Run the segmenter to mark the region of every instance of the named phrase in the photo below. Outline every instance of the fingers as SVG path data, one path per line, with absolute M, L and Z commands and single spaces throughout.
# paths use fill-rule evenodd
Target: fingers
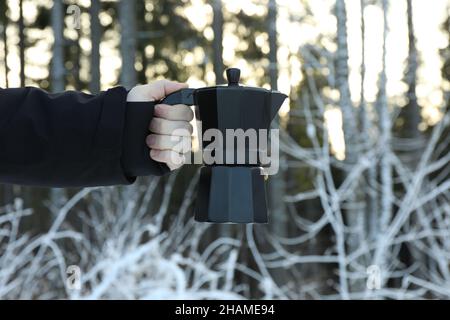
M 171 105 L 173 106 L 163 104 L 159 104 L 155 106 L 154 113 L 155 117 L 163 118 L 168 120 L 183 121 L 190 121 L 194 118 L 194 114 L 191 108 L 185 105 Z
M 180 154 L 179 153 L 172 150 L 161 150 L 151 149 L 150 154 L 151 158 L 159 162 L 166 163 L 170 170 L 174 170 L 179 168 L 184 164 L 185 160 L 185 159 L 184 155 Z
M 149 128 L 151 132 L 158 134 L 166 135 L 185 136 L 191 136 L 193 132 L 193 127 L 189 122 L 185 121 L 168 120 L 166 119 L 154 117 L 151 122 Z
M 164 163 L 172 170 L 177 169 L 183 165 L 185 161 L 185 156 L 181 153 L 188 153 L 191 149 L 191 136 L 193 132 L 192 125 L 188 122 L 193 119 L 194 115 L 192 110 L 187 105 L 177 105 L 173 106 L 165 105 L 155 105 L 154 116 L 148 128 L 154 133 L 147 137 L 146 142 L 150 149 L 150 157 L 156 161 Z M 147 85 L 137 86 L 132 89 L 128 94 L 127 101 L 157 101 L 174 92 L 188 87 L 187 84 L 164 80 L 160 80 Z
M 152 134 L 147 137 L 146 141 L 147 145 L 150 149 L 165 150 L 170 150 L 174 151 L 178 153 L 186 153 L 191 151 L 191 138 L 186 136 L 178 136 L 166 135 Z
M 179 168 L 185 163 L 186 159 L 184 154 L 188 154 L 191 150 L 191 137 L 189 136 L 159 135 L 161 134 L 152 134 L 147 137 L 146 142 L 148 146 L 151 150 L 150 153 L 150 157 L 156 161 L 164 163 L 168 166 L 170 170 L 174 170 Z

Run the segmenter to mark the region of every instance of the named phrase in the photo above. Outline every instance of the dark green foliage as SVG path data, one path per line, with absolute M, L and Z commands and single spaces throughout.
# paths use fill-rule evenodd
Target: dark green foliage
M 50 9 L 44 6 L 38 6 L 37 9 L 38 12 L 35 21 L 29 26 L 41 29 L 45 29 L 45 28 L 50 26 L 51 22 L 50 19 Z
M 159 76 L 180 81 L 185 81 L 190 75 L 190 70 L 182 64 L 181 57 L 190 51 L 197 47 L 205 47 L 205 40 L 186 18 L 178 14 L 176 9 L 180 7 L 184 7 L 189 3 L 171 0 L 167 1 L 164 0 L 152 1 L 139 0 L 137 3 L 137 23 L 139 36 L 138 47 L 138 57 L 143 63 L 144 67 L 142 71 L 139 75 L 139 80 L 145 82 L 152 81 L 145 76 L 145 66 L 148 64 L 152 66 L 162 66 L 155 68 L 151 67 L 154 72 L 152 78 L 156 78 Z M 154 47 L 153 56 L 145 56 L 145 47 L 149 45 Z M 199 65 L 199 69 L 204 69 L 205 65 Z
M 262 60 L 267 59 L 267 55 L 262 52 L 260 47 L 257 47 L 255 39 L 259 35 L 267 32 L 267 16 L 247 15 L 242 9 L 235 15 L 230 15 L 229 22 L 232 22 L 235 26 L 237 35 L 238 35 L 242 42 L 246 43 L 248 47 L 244 50 L 237 48 L 236 51 L 236 56 L 241 57 L 251 65 L 255 63 L 260 63 Z M 263 78 L 256 79 L 259 86 L 270 82 L 268 72 L 266 72 Z M 227 21 L 227 15 L 225 15 L 225 21 Z

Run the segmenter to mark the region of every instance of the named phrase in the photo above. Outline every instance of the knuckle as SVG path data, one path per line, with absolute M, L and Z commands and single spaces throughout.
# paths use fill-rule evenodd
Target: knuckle
M 162 114 L 165 119 L 172 120 L 175 115 L 176 115 L 176 111 L 173 108 L 173 106 L 167 105 L 163 105 L 163 109 Z
M 156 129 L 158 133 L 161 133 L 163 130 L 165 125 L 164 124 L 165 120 L 160 118 L 158 119 L 156 119 Z
M 164 117 L 166 113 L 166 109 L 165 105 L 161 104 L 159 104 L 155 106 L 155 110 L 154 112 L 156 116 Z
M 170 130 L 171 126 L 171 121 L 169 120 L 163 119 L 159 119 L 159 133 L 163 134 L 168 130 Z
M 160 148 L 164 147 L 165 142 L 162 136 L 158 136 L 155 138 L 154 147 Z
M 174 110 L 174 117 L 181 121 L 182 120 L 191 121 L 192 119 L 192 111 L 189 106 L 182 104 L 178 104 Z
M 159 86 L 163 86 L 167 83 L 170 82 L 166 79 L 161 79 L 156 81 L 153 83 Z

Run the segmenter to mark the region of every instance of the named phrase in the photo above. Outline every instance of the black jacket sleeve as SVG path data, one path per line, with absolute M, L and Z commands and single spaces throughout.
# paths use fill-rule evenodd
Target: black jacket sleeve
M 93 95 L 77 92 L 67 92 L 59 94 L 50 94 L 40 89 L 28 87 L 17 89 L 0 89 L 0 183 L 57 187 L 74 187 L 120 185 L 133 183 L 136 175 L 160 175 L 168 172 L 167 167 L 150 159 L 149 152 L 145 145 L 145 137 L 148 132 L 148 126 L 153 114 L 153 103 L 126 104 L 127 91 L 121 87 L 111 89 L 98 95 Z M 133 123 L 133 119 L 145 117 L 148 122 Z M 123 141 L 133 141 L 134 145 L 128 145 Z M 128 114 L 130 110 L 137 110 Z M 141 141 L 134 141 L 137 137 Z

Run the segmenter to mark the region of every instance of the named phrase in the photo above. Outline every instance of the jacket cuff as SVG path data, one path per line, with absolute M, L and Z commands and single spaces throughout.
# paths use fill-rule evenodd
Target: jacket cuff
M 122 165 L 125 171 L 125 175 L 133 177 L 140 176 L 147 176 L 149 175 L 160 176 L 170 172 L 169 168 L 165 164 L 154 161 L 150 156 L 150 150 L 146 144 L 146 138 L 149 133 L 149 125 L 153 117 L 154 109 L 156 102 L 128 102 L 126 108 L 125 125 L 123 143 Z
M 124 172 L 121 161 L 123 149 L 123 137 L 125 125 L 127 89 L 121 87 L 116 87 L 106 91 L 103 101 L 102 110 L 100 117 L 99 126 L 97 130 L 94 152 L 94 158 L 102 160 L 103 165 L 97 166 L 99 176 L 103 177 L 104 185 L 116 185 L 120 184 L 125 185 L 133 183 L 136 179 L 133 177 L 127 177 Z

